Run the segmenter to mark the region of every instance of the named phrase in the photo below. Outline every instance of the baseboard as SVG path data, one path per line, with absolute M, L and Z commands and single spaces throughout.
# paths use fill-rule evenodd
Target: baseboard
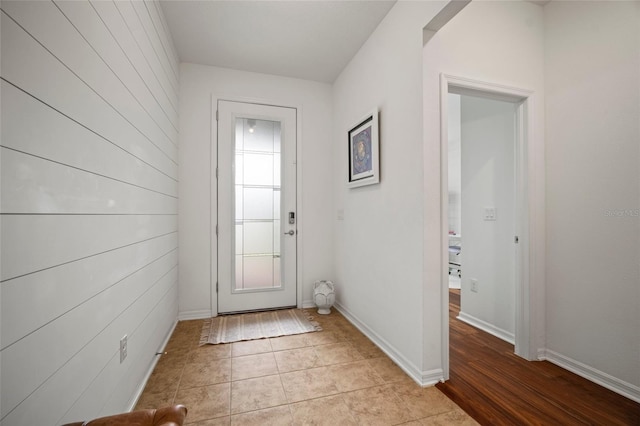
M 302 308 L 305 309 L 312 309 L 316 308 L 315 302 L 312 300 L 303 300 L 302 303 Z
M 178 317 L 179 321 L 185 320 L 189 320 L 206 319 L 211 318 L 211 310 L 195 310 L 193 311 L 189 311 L 179 312 Z
M 348 320 L 365 335 L 402 369 L 410 377 L 421 386 L 428 386 L 433 385 L 444 380 L 444 373 L 442 369 L 435 369 L 427 371 L 422 371 L 411 362 L 404 357 L 401 353 L 388 342 L 369 327 L 346 308 L 337 302 L 334 307 Z
M 423 387 L 431 386 L 436 384 L 440 382 L 444 382 L 444 374 L 443 369 L 439 368 L 438 369 L 434 369 L 426 371 L 421 371 L 421 382 L 418 383 Z
M 145 387 L 158 362 L 161 356 L 155 356 L 148 370 L 130 402 L 127 407 L 127 412 L 133 411 L 143 393 Z M 178 321 L 176 320 L 171 328 L 165 337 L 161 346 L 160 352 L 163 352 L 171 337 L 177 325 Z
M 640 387 L 634 385 L 621 380 L 606 373 L 600 371 L 582 363 L 548 349 L 544 350 L 539 350 L 539 359 L 546 360 L 578 375 L 636 402 L 640 403 Z
M 543 348 L 538 348 L 537 351 L 537 360 L 542 361 L 547 360 L 547 354 L 546 356 L 547 350 Z
M 474 317 L 465 313 L 461 311 L 457 317 L 461 321 L 501 339 L 515 346 L 515 338 L 514 334 L 507 331 L 499 328 L 489 323 Z

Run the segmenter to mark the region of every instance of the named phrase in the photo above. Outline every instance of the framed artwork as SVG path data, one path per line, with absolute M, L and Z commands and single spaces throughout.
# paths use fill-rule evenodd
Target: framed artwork
M 357 122 L 348 132 L 348 165 L 349 173 L 347 187 L 352 188 L 379 183 L 379 147 L 378 124 L 378 111 L 375 110 Z

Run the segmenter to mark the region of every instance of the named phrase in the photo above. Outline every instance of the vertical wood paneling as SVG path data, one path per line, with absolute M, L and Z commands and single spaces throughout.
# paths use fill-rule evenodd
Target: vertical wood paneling
M 129 409 L 164 339 L 174 325 L 177 315 L 177 115 L 178 59 L 160 9 L 153 1 L 135 2 L 44 1 L 40 2 L 2 1 L 1 6 L 2 78 L 0 163 L 1 183 L 0 214 L 0 325 L 0 425 L 46 425 L 97 417 Z M 128 357 L 120 364 L 119 339 L 128 335 Z

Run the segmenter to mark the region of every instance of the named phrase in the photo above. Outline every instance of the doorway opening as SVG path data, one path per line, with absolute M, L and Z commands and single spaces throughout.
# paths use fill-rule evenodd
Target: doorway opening
M 449 198 L 448 221 L 449 289 L 460 289 L 460 310 L 458 319 L 513 344 L 515 323 L 515 254 L 517 246 L 514 242 L 514 237 L 517 233 L 515 226 L 515 181 L 516 103 L 449 92 L 448 97 L 448 194 Z
M 534 349 L 531 312 L 529 252 L 532 244 L 529 216 L 530 199 L 527 152 L 531 139 L 531 95 L 530 91 L 442 74 L 440 96 L 441 112 L 441 235 L 442 267 L 441 271 L 443 338 L 443 376 L 446 381 L 449 377 L 449 271 L 456 273 L 456 269 L 450 269 L 450 248 L 451 236 L 457 237 L 460 249 L 459 257 L 462 294 L 484 295 L 484 302 L 478 297 L 468 299 L 469 311 L 481 312 L 487 300 L 502 298 L 505 305 L 511 301 L 512 310 L 501 318 L 494 312 L 489 321 L 474 315 L 460 316 L 474 325 L 513 343 L 515 353 L 526 359 L 536 359 L 537 355 Z M 456 229 L 454 208 L 450 219 L 449 171 L 449 114 L 451 94 L 466 101 L 467 131 L 482 129 L 489 147 L 492 143 L 504 162 L 511 161 L 511 173 L 506 179 L 511 186 L 504 184 L 505 178 L 496 179 L 495 166 L 496 161 L 483 153 L 482 145 L 478 144 L 468 153 L 474 155 L 466 162 L 477 163 L 460 182 L 459 216 L 460 222 Z M 500 150 L 491 135 L 491 117 L 485 113 L 493 107 L 504 110 L 505 115 L 511 109 L 512 129 L 503 129 L 503 133 L 512 133 L 511 152 Z M 483 241 L 473 241 L 474 237 L 479 238 L 488 230 L 492 230 L 492 257 L 507 253 L 513 260 L 513 266 L 487 272 L 485 255 L 482 251 Z M 462 192 L 463 180 L 468 190 L 484 180 L 494 193 L 480 193 L 465 202 Z M 496 283 L 496 272 L 506 286 L 511 285 L 510 293 Z M 505 224 L 499 232 L 495 232 L 499 222 Z M 471 212 L 465 221 L 463 210 Z M 465 258 L 465 244 L 468 252 Z

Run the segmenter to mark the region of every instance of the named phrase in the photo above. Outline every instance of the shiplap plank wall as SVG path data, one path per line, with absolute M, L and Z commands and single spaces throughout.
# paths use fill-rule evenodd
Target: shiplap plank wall
M 1 77 L 0 208 L 1 216 L 0 321 L 1 425 L 51 425 L 97 417 L 129 409 L 177 317 L 177 242 L 178 58 L 160 8 L 156 1 L 1 1 Z M 121 364 L 119 357 L 119 340 L 128 335 L 128 358 Z

